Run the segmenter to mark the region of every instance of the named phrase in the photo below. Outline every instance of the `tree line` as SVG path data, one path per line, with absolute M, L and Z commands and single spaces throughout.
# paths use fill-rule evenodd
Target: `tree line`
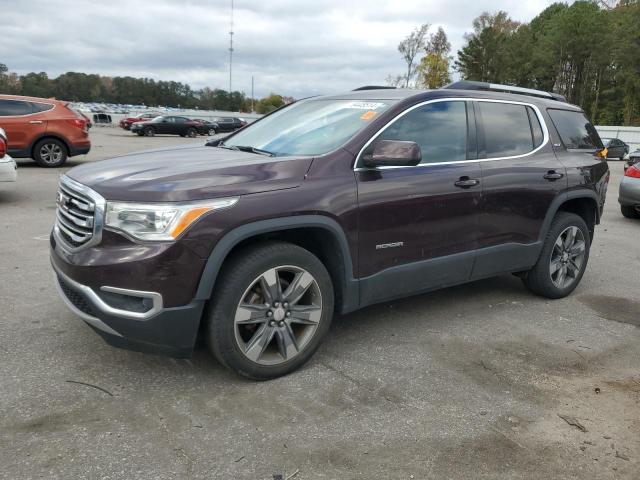
M 253 100 L 240 91 L 229 92 L 225 90 L 206 87 L 198 90 L 192 89 L 188 84 L 172 81 L 157 81 L 149 78 L 113 77 L 75 72 L 67 72 L 55 78 L 49 78 L 46 72 L 32 72 L 21 76 L 9 71 L 6 65 L 0 63 L 0 93 L 40 97 L 46 98 L 53 97 L 69 101 L 141 105 L 152 107 L 164 106 L 191 109 L 236 111 L 250 112 L 252 108 L 259 113 L 267 113 L 293 100 L 273 93 L 264 98 Z
M 450 82 L 451 71 L 456 71 L 462 79 L 514 85 L 559 93 L 565 96 L 569 102 L 581 106 L 594 123 L 602 125 L 640 125 L 640 0 L 622 0 L 617 2 L 578 1 L 572 4 L 556 3 L 545 9 L 529 23 L 520 23 L 510 18 L 507 12 L 483 13 L 473 21 L 473 30 L 465 36 L 465 44 L 457 53 L 457 59 L 453 60 L 445 33 L 441 28 L 427 39 L 429 24 L 422 25 L 401 42 L 398 49 L 407 66 L 406 72 L 401 75 L 387 77 L 390 85 L 415 86 L 419 88 L 438 88 Z

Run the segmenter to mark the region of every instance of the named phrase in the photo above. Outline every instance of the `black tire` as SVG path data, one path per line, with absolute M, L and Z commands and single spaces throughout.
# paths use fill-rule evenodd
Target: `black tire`
M 68 157 L 68 153 L 66 145 L 62 141 L 52 138 L 47 139 L 43 139 L 36 143 L 33 150 L 33 158 L 39 166 L 50 168 L 61 167 L 66 161 Z
M 190 138 L 194 138 L 197 137 L 198 133 L 196 129 L 192 128 L 189 128 L 187 131 L 186 135 Z
M 209 136 L 213 136 L 213 135 L 217 134 L 217 133 L 216 129 L 212 128 L 210 128 L 207 133 Z
M 155 134 L 156 133 L 155 128 L 148 126 L 144 128 L 143 132 L 144 136 L 151 137 L 153 137 Z
M 562 298 L 570 294 L 579 284 L 587 265 L 590 247 L 590 236 L 588 228 L 583 218 L 575 214 L 567 212 L 558 212 L 552 223 L 545 239 L 541 253 L 536 264 L 522 279 L 525 285 L 535 294 L 552 299 Z M 576 275 L 571 276 L 572 282 L 561 287 L 555 283 L 550 272 L 552 257 L 555 252 L 560 235 L 571 227 L 576 227 L 581 232 L 584 243 L 584 253 Z
M 333 287 L 330 276 L 322 262 L 313 254 L 299 246 L 282 242 L 267 242 L 241 250 L 226 262 L 217 280 L 206 315 L 206 339 L 210 351 L 222 365 L 243 376 L 256 380 L 268 380 L 288 374 L 303 365 L 316 351 L 329 329 L 333 314 Z M 289 360 L 283 359 L 278 364 L 264 365 L 253 361 L 245 355 L 237 339 L 235 318 L 238 307 L 246 298 L 247 293 L 256 280 L 272 269 L 283 266 L 302 269 L 311 275 L 320 294 L 321 304 L 318 323 L 297 352 Z M 255 332 L 263 326 L 267 328 L 267 321 L 259 326 L 255 324 Z M 267 343 L 280 339 L 273 335 L 274 340 L 268 340 Z M 257 305 L 268 305 L 260 301 Z M 274 312 L 269 319 L 276 318 Z
M 620 206 L 622 215 L 627 218 L 636 219 L 640 218 L 640 212 L 633 206 L 626 205 L 622 205 Z
M 138 136 L 143 136 L 144 134 L 144 132 L 140 131 L 138 131 L 136 132 Z

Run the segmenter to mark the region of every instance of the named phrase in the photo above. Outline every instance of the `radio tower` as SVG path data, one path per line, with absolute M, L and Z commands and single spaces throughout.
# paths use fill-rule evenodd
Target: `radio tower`
M 231 101 L 232 89 L 232 68 L 233 50 L 234 52 L 233 45 L 233 34 L 234 36 L 233 27 L 233 20 L 234 0 L 231 0 L 231 8 L 230 27 L 229 36 L 230 36 L 229 59 L 229 91 L 230 99 Z

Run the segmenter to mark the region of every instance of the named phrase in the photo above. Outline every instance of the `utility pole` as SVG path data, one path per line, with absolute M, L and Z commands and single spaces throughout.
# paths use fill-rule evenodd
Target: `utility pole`
M 251 80 L 251 113 L 254 113 L 254 78 L 252 75 Z
M 230 36 L 229 59 L 229 99 L 231 103 L 232 87 L 232 68 L 233 50 L 234 52 L 233 45 L 233 34 L 234 36 L 233 27 L 233 18 L 234 4 L 234 0 L 231 0 L 231 8 L 230 27 L 229 36 Z

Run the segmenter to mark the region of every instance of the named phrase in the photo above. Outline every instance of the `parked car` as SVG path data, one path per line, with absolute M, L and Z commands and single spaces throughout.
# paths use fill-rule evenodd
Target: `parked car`
M 628 218 L 640 219 L 640 162 L 630 165 L 625 171 L 624 176 L 621 181 L 619 188 L 619 196 L 618 200 L 620 204 L 622 215 Z
M 603 140 L 604 144 L 608 151 L 607 156 L 609 158 L 616 158 L 620 160 L 624 160 L 625 155 L 629 153 L 629 147 L 626 143 L 619 139 L 613 138 L 614 139 Z
M 640 163 L 640 149 L 637 149 L 629 154 L 628 159 L 625 164 L 624 169 L 625 172 L 632 165 Z
M 159 116 L 149 121 L 145 121 L 137 122 L 131 125 L 131 131 L 141 136 L 153 136 L 156 134 L 170 134 L 184 136 L 197 137 L 200 127 L 199 123 L 186 117 L 176 116 Z
M 67 158 L 74 156 L 89 153 L 91 146 L 85 119 L 67 106 L 67 102 L 52 99 L 7 95 L 0 95 L 0 126 L 5 130 L 9 140 L 8 145 L 8 153 L 17 158 L 32 158 L 42 167 L 58 167 L 64 164 Z
M 129 130 L 132 124 L 143 121 L 148 121 L 153 119 L 161 115 L 161 113 L 155 112 L 145 112 L 134 116 L 123 118 L 125 119 L 120 120 L 119 125 L 122 129 Z
M 401 89 L 367 90 L 302 100 L 281 108 L 233 134 L 204 146 L 134 154 L 75 167 L 61 178 L 56 222 L 51 239 L 51 257 L 61 295 L 68 306 L 113 345 L 189 357 L 199 331 L 203 332 L 211 352 L 224 366 L 253 379 L 269 379 L 292 372 L 310 358 L 327 332 L 334 313 L 346 313 L 380 302 L 511 272 L 519 276 L 533 293 L 552 299 L 566 297 L 577 287 L 586 269 L 592 237 L 602 215 L 609 175 L 601 140 L 581 109 L 550 93 L 521 89 L 515 94 L 486 91 L 497 87 L 483 83 L 459 82 L 444 89 L 419 92 Z
M 219 127 L 219 132 L 233 132 L 247 125 L 246 121 L 236 117 L 220 117 L 215 120 Z
M 7 154 L 7 137 L 5 131 L 0 127 L 0 182 L 11 182 L 16 181 L 17 175 L 17 166 L 12 157 Z
M 198 119 L 193 119 L 193 121 L 197 123 L 198 133 L 204 135 L 212 136 L 218 133 L 219 127 L 217 123 L 208 120 Z

